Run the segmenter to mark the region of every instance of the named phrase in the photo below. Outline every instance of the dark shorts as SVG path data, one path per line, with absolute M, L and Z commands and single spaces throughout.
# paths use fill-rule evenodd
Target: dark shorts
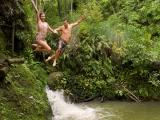
M 60 39 L 58 43 L 58 49 L 60 49 L 62 53 L 63 53 L 67 44 L 64 40 Z

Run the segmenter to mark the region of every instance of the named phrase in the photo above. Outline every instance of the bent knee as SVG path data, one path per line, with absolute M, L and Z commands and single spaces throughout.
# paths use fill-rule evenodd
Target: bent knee
M 51 48 L 50 47 L 46 50 L 49 52 L 51 52 Z

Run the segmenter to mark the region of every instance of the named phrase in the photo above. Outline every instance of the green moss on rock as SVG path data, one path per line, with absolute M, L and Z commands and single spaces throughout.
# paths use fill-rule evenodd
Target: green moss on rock
M 32 65 L 33 69 L 32 70 L 25 64 L 21 64 L 23 65 L 18 65 L 12 66 L 9 73 L 4 81 L 0 83 L 1 87 L 0 88 L 0 115 L 2 119 L 3 120 L 46 120 L 47 118 L 47 113 L 49 109 L 49 107 L 45 91 L 45 86 L 47 75 L 45 71 L 40 66 L 36 65 L 37 70 L 39 71 L 35 71 L 34 67 Z

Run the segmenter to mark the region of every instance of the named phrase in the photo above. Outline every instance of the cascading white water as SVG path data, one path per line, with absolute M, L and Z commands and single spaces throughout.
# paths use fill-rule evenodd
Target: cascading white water
M 96 116 L 96 110 L 91 108 L 83 108 L 77 105 L 73 104 L 70 103 L 65 101 L 63 94 L 63 91 L 55 91 L 55 92 L 51 90 L 48 88 L 46 88 L 46 91 L 48 99 L 52 109 L 53 115 L 52 120 L 98 120 Z

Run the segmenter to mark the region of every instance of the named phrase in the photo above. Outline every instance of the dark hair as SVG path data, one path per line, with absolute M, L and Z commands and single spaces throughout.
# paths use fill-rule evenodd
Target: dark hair
M 68 16 L 63 17 L 62 21 L 63 20 L 64 21 L 69 21 L 67 17 Z

